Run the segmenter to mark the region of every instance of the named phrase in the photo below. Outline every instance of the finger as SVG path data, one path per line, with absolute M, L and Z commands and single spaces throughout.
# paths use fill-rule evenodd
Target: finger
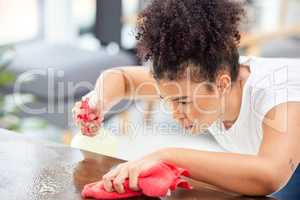
M 91 122 L 100 126 L 103 120 L 103 117 L 99 116 L 95 118 L 95 119 Z
M 72 110 L 75 111 L 79 110 L 81 106 L 81 103 L 80 102 L 76 102 Z
M 80 108 L 81 102 L 79 101 L 77 101 L 74 106 L 74 108 Z
M 79 108 L 75 106 L 75 107 L 72 108 L 72 113 L 74 116 L 77 112 L 78 114 Z
M 103 113 L 97 108 L 92 110 L 91 110 L 89 114 L 90 116 L 89 115 L 90 119 L 96 119 L 101 118 Z
M 86 135 L 84 136 L 89 136 L 89 132 L 88 127 L 83 126 L 79 126 L 81 134 Z
M 90 129 L 91 132 L 93 133 L 97 132 L 100 128 L 99 126 L 95 124 L 91 124 Z
M 132 168 L 134 169 L 129 170 L 129 185 L 130 189 L 134 191 L 138 191 L 139 189 L 138 184 L 138 180 L 139 170 L 136 168 Z
M 95 113 L 91 113 L 87 114 L 89 115 L 89 120 L 93 121 L 94 120 L 98 117 L 97 116 Z
M 80 129 L 81 129 L 81 133 L 85 135 L 89 135 L 89 131 L 88 127 L 84 126 L 81 126 Z
M 123 164 L 118 164 L 120 165 L 115 166 L 108 172 L 101 178 L 103 178 L 104 186 L 105 186 L 107 190 L 105 191 L 112 191 L 110 192 L 114 191 L 113 185 L 112 182 L 120 172 L 122 167 L 121 165 Z
M 77 125 L 78 124 L 80 120 L 79 118 L 78 120 L 78 116 L 80 113 L 80 109 L 78 108 L 73 108 L 72 112 L 73 116 L 74 123 L 75 121 Z
M 128 178 L 128 170 L 125 166 L 125 168 L 122 168 L 120 172 L 113 181 L 113 186 L 115 190 L 119 193 L 124 193 L 125 191 L 123 184 L 126 178 Z
M 80 119 L 78 119 L 78 115 L 76 111 L 74 114 L 73 112 L 73 117 L 72 115 L 73 118 L 73 122 L 74 120 L 75 125 L 79 126 L 80 124 Z
M 102 177 L 104 185 L 104 189 L 109 192 L 112 192 L 113 190 L 113 186 L 112 182 L 117 175 L 118 175 L 119 171 L 120 170 L 116 168 L 112 170 L 107 173 Z
M 80 125 L 85 127 L 89 127 L 91 123 L 89 122 L 84 122 L 80 120 Z
M 89 136 L 93 136 L 96 135 L 96 134 L 100 128 L 100 125 L 92 123 L 81 123 L 80 126 L 81 132 L 85 135 Z
M 105 191 L 109 192 L 113 192 L 113 187 L 112 182 L 113 178 L 103 178 L 103 184 Z

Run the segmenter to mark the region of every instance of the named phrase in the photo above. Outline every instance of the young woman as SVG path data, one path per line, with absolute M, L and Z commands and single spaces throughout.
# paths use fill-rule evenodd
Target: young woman
M 223 153 L 203 151 L 183 148 L 172 148 L 160 149 L 138 160 L 126 162 L 113 169 L 103 176 L 106 191 L 124 192 L 122 184 L 127 177 L 130 181 L 130 187 L 138 191 L 137 178 L 140 172 L 161 161 L 169 162 L 188 169 L 191 173 L 191 178 L 211 184 L 233 192 L 248 195 L 268 195 L 278 190 L 285 185 L 293 173 L 299 162 L 300 154 L 299 142 L 300 138 L 300 124 L 298 120 L 300 116 L 300 77 L 300 60 L 251 58 L 239 58 L 238 47 L 240 38 L 239 29 L 240 22 L 245 16 L 242 6 L 235 1 L 227 0 L 154 0 L 145 10 L 140 13 L 137 27 L 138 55 L 146 62 L 150 63 L 150 69 L 143 67 L 122 67 L 102 73 L 97 81 L 94 92 L 89 95 L 97 101 L 95 107 L 100 114 L 109 110 L 115 103 L 124 98 L 135 97 L 157 97 L 169 103 L 172 109 L 174 118 L 192 133 L 196 134 L 208 129 L 216 139 L 227 151 Z M 74 114 L 79 113 L 78 102 L 74 109 Z M 88 124 L 80 124 L 84 133 Z M 99 126 L 99 121 L 95 121 L 94 132 Z

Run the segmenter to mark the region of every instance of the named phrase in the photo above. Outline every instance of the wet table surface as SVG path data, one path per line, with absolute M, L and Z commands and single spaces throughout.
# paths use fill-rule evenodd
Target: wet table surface
M 98 181 L 112 166 L 125 161 L 105 156 L 91 153 L 68 147 L 63 145 L 34 140 L 26 138 L 18 134 L 5 131 L 0 129 L 0 200 L 42 200 L 46 199 L 65 200 L 82 200 L 80 193 L 84 185 L 91 182 Z M 183 199 L 228 200 L 249 200 L 253 197 L 244 197 L 222 191 L 200 182 L 196 182 L 190 180 L 195 189 L 188 191 L 180 189 L 171 194 L 173 195 L 162 199 Z M 262 197 L 254 199 L 268 200 L 277 199 L 272 197 Z M 159 199 L 157 198 L 151 198 L 143 196 L 131 199 Z

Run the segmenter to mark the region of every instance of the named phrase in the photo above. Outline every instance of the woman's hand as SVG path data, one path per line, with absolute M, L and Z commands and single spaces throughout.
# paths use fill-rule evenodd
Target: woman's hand
M 82 100 L 75 103 L 75 105 L 72 110 L 73 118 L 74 121 L 77 126 L 80 127 L 81 131 L 84 135 L 90 136 L 94 136 L 99 129 L 101 125 L 101 123 L 103 119 L 103 115 L 101 111 L 100 104 L 97 97 L 95 92 L 93 91 L 82 97 Z M 86 113 L 86 118 L 88 119 L 83 120 L 79 118 L 79 115 L 81 115 L 83 111 L 82 105 L 82 101 L 87 101 L 88 107 L 88 113 Z
M 107 173 L 102 177 L 104 182 L 104 187 L 106 191 L 111 192 L 115 191 L 119 193 L 124 193 L 125 191 L 123 185 L 125 179 L 129 178 L 129 185 L 130 189 L 134 191 L 138 191 L 139 190 L 138 183 L 138 177 L 141 172 L 145 170 L 149 169 L 153 166 L 162 161 L 160 152 L 155 152 L 146 156 L 141 159 L 133 161 L 130 161 L 120 164 Z

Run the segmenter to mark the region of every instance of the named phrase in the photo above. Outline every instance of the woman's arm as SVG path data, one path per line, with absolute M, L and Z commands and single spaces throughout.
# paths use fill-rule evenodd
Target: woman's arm
M 159 152 L 161 160 L 173 163 L 181 167 L 188 169 L 193 179 L 213 185 L 229 191 L 246 195 L 262 196 L 272 193 L 279 188 L 275 180 L 276 176 L 276 169 L 268 159 L 257 156 L 253 156 L 230 153 L 225 153 L 201 151 L 181 148 L 168 148 L 170 149 L 165 149 Z
M 300 125 L 298 121 L 300 117 L 300 103 L 286 103 L 277 106 L 267 113 L 264 119 L 263 127 L 264 135 L 263 141 L 258 155 L 256 156 L 234 154 L 232 153 L 218 153 L 177 148 L 164 149 L 159 152 L 162 160 L 174 163 L 185 168 L 189 169 L 192 177 L 197 180 L 206 182 L 230 191 L 248 195 L 267 195 L 276 191 L 286 184 L 293 173 L 299 162 L 300 152 L 299 144 L 300 138 Z
M 287 183 L 299 162 L 300 152 L 299 144 L 300 138 L 299 130 L 300 126 L 297 120 L 300 118 L 300 103 L 287 103 L 276 106 L 268 112 L 264 119 L 263 128 L 264 134 L 262 144 L 258 155 L 245 155 L 230 153 L 225 153 L 201 151 L 181 148 L 167 148 L 159 150 L 138 160 L 121 164 L 116 169 L 112 170 L 103 176 L 106 190 L 111 191 L 114 189 L 120 192 L 124 191 L 122 184 L 127 177 L 129 177 L 130 185 L 131 189 L 137 189 L 137 178 L 140 172 L 151 167 L 156 163 L 163 161 L 173 163 L 190 171 L 191 178 L 217 186 L 226 190 L 246 195 L 257 196 L 268 195 L 274 192 Z
M 97 81 L 93 90 L 82 98 L 84 100 L 88 98 L 91 113 L 89 113 L 89 121 L 85 122 L 78 120 L 78 116 L 82 111 L 81 109 L 82 101 L 76 102 L 72 110 L 73 118 L 74 122 L 80 127 L 82 133 L 89 136 L 93 136 L 100 128 L 100 119 L 117 103 L 122 99 L 127 98 L 133 99 L 140 98 L 158 98 L 159 96 L 156 82 L 153 78 L 148 68 L 143 67 L 124 67 L 116 68 L 104 71 L 99 77 Z
M 159 98 L 156 82 L 150 73 L 149 69 L 145 67 L 138 66 L 136 67 L 121 67 L 108 70 L 104 71 L 99 77 L 97 81 L 95 86 L 95 90 L 97 94 L 98 99 L 104 106 L 108 111 L 111 107 L 115 104 L 122 99 L 127 98 L 133 99 L 140 98 Z

